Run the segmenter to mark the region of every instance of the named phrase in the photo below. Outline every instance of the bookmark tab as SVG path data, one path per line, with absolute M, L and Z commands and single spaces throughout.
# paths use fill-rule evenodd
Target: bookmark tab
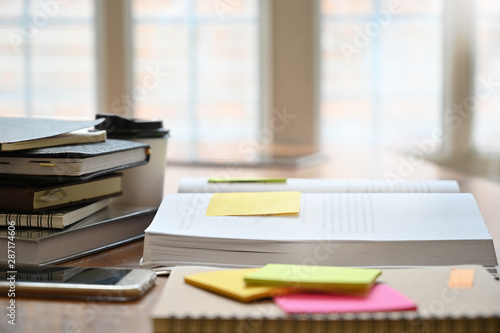
M 261 177 L 238 177 L 230 178 L 232 177 L 227 178 L 219 177 L 211 177 L 213 178 L 208 178 L 208 182 L 211 183 L 286 183 L 287 179 L 288 178 Z
M 274 299 L 276 304 L 283 310 L 288 313 L 348 313 L 371 312 L 402 311 L 417 310 L 417 304 L 389 286 L 384 284 L 376 284 L 366 297 L 361 297 L 349 295 L 324 294 L 314 293 L 304 293 L 276 296 Z
M 281 214 L 299 213 L 300 209 L 301 192 L 292 191 L 290 192 L 256 192 L 248 193 L 244 192 L 234 193 L 213 193 L 206 212 L 206 216 L 227 216 L 258 215 Z
M 201 273 L 185 276 L 185 282 L 191 285 L 231 298 L 244 302 L 248 302 L 253 300 L 270 297 L 290 292 L 292 290 L 288 288 L 269 286 L 247 286 L 242 278 L 248 274 L 260 269 L 261 268 L 251 268 L 249 269 L 223 270 L 219 270 Z
M 453 269 L 452 267 L 448 283 L 448 287 L 452 289 L 468 289 L 472 288 L 474 280 L 474 269 Z

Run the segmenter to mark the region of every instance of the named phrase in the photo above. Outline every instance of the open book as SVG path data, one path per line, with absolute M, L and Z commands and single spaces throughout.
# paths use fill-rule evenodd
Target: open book
M 330 179 L 308 178 L 290 178 L 286 179 L 268 178 L 258 178 L 217 179 L 197 178 L 181 178 L 178 190 L 179 193 L 207 193 L 230 192 L 253 192 L 276 191 L 300 191 L 304 193 L 456 193 L 460 192 L 459 186 L 457 182 L 453 180 L 352 180 Z
M 227 267 L 261 266 L 270 262 L 279 263 L 342 266 L 414 266 L 467 264 L 471 263 L 494 267 L 497 263 L 492 239 L 485 225 L 473 196 L 465 193 L 373 193 L 367 194 L 339 193 L 302 193 L 300 199 L 300 210 L 299 214 L 234 216 L 206 216 L 208 204 L 214 194 L 186 193 L 165 196 L 156 216 L 146 231 L 143 261 L 143 267 L 154 267 L 184 265 L 207 265 Z

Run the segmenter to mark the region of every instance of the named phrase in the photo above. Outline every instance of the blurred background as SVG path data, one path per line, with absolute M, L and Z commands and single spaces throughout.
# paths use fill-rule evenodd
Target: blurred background
M 37 116 L 67 118 L 93 118 L 96 112 L 115 112 L 139 118 L 160 118 L 171 131 L 171 144 L 234 144 L 259 139 L 262 134 L 262 119 L 268 111 L 262 109 L 263 35 L 264 0 L 115 0 L 127 8 L 130 48 L 130 89 L 103 108 L 99 101 L 100 96 L 99 49 L 102 25 L 97 24 L 97 15 L 111 15 L 101 11 L 99 0 L 0 0 L 0 116 Z M 444 0 L 400 0 L 398 12 L 384 22 L 384 16 L 394 0 L 300 0 L 314 6 L 317 28 L 317 110 L 309 110 L 317 119 L 316 133 L 318 150 L 348 144 L 407 150 L 412 150 L 446 125 L 443 83 L 446 63 L 444 17 L 452 14 L 453 6 L 447 6 Z M 471 131 L 462 133 L 470 143 L 465 155 L 437 159 L 441 163 L 500 181 L 500 27 L 500 1 L 479 0 L 464 5 L 473 8 L 473 20 L 465 27 L 474 36 L 468 44 L 473 55 L 471 86 L 484 92 L 476 101 L 469 123 Z M 428 158 L 437 158 L 434 151 Z

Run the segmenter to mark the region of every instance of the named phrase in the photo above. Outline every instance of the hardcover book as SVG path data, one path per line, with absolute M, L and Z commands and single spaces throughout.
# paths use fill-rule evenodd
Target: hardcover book
M 0 151 L 11 151 L 35 148 L 57 146 L 67 144 L 96 142 L 105 140 L 106 136 L 104 131 L 100 131 L 95 133 L 85 131 L 85 133 L 79 132 L 74 132 L 94 126 L 102 122 L 102 119 L 82 121 L 49 119 L 43 118 L 9 117 L 0 117 Z
M 104 142 L 35 149 L 28 150 L 17 152 L 5 152 L 0 154 L 0 174 L 17 175 L 21 175 L 25 178 L 29 176 L 34 176 L 38 179 L 42 176 L 67 176 L 78 177 L 81 179 L 89 179 L 104 174 L 145 164 L 149 161 L 150 152 L 149 145 L 125 140 L 108 139 Z
M 68 261 L 116 246 L 142 238 L 146 227 L 150 224 L 156 211 L 155 207 L 134 207 L 116 206 L 112 205 L 64 229 L 16 228 L 14 238 L 16 249 L 16 265 L 40 265 L 53 264 Z M 0 228 L 0 248 L 7 248 L 10 236 L 7 228 Z M 8 251 L 3 251 L 0 255 L 0 263 L 8 263 Z
M 4 179 L 0 180 L 0 211 L 9 212 L 38 212 L 44 210 L 51 210 L 83 204 L 109 197 L 116 196 L 121 194 L 121 182 L 122 174 L 116 173 L 95 178 L 85 182 L 79 181 L 68 181 L 48 183 L 14 179 Z

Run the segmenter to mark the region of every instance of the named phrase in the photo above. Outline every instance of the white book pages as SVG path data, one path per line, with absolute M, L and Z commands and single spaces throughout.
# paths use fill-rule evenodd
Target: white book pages
M 300 213 L 295 216 L 288 215 L 254 216 L 205 216 L 211 194 L 170 194 L 165 197 L 154 220 L 146 231 L 147 233 L 168 234 L 198 237 L 257 240 L 296 241 L 306 240 L 389 240 L 395 241 L 410 240 L 491 239 L 472 194 L 463 193 L 455 194 L 336 194 L 302 193 Z
M 456 193 L 460 192 L 459 186 L 457 182 L 453 180 L 352 180 L 305 178 L 290 178 L 285 182 L 281 183 L 277 182 L 269 182 L 271 183 L 248 182 L 209 183 L 207 178 L 182 178 L 179 184 L 178 193 L 206 193 L 229 192 L 292 191 L 300 191 L 304 193 Z
M 328 264 L 357 265 L 421 265 L 475 263 L 491 266 L 497 265 L 492 239 L 487 229 L 472 194 L 338 194 L 302 193 L 300 214 L 293 216 L 204 216 L 212 194 L 172 194 L 165 197 L 153 221 L 146 231 L 144 258 L 145 263 L 149 261 L 196 263 L 208 262 L 225 264 L 254 265 L 271 262 L 299 263 L 308 256 L 314 257 L 326 252 Z

